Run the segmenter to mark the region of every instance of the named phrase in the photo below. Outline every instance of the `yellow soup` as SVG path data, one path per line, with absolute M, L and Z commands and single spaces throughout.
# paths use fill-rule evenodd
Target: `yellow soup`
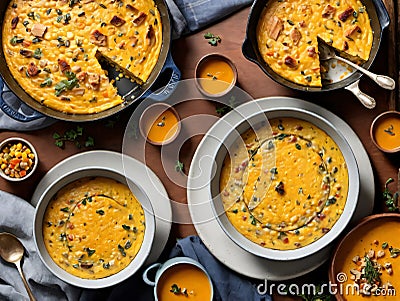
M 189 300 L 208 301 L 211 297 L 211 289 L 209 280 L 205 273 L 194 265 L 188 264 L 178 264 L 167 269 L 160 278 L 157 285 L 157 296 L 159 301 L 170 301 Z
M 39 103 L 58 111 L 71 114 L 91 114 L 101 112 L 118 105 L 124 101 L 99 63 L 100 56 L 113 64 L 118 70 L 122 70 L 140 84 L 147 81 L 158 60 L 162 45 L 162 29 L 161 16 L 157 7 L 153 0 L 122 1 L 101 1 L 85 0 L 79 1 L 11 0 L 4 16 L 2 32 L 2 45 L 8 68 L 21 87 Z
M 265 130 L 257 131 L 257 135 L 251 128 L 241 136 L 245 143 L 236 142 L 231 148 L 231 157 L 227 156 L 221 171 L 220 186 L 221 196 L 227 216 L 234 227 L 243 235 L 250 240 L 266 248 L 283 250 L 299 248 L 309 244 L 317 240 L 330 230 L 342 213 L 346 202 L 348 190 L 348 172 L 344 157 L 339 148 L 330 136 L 314 125 L 306 121 L 293 118 L 270 119 L 272 134 Z
M 274 0 L 268 2 L 260 17 L 257 29 L 258 48 L 263 59 L 277 74 L 295 83 L 307 86 L 321 86 L 321 73 L 318 51 L 318 37 L 338 50 L 349 55 L 354 59 L 368 61 L 373 40 L 373 36 L 369 18 L 366 8 L 360 0 L 348 0 L 344 1 L 330 0 L 325 1 L 317 0 Z
M 158 143 L 162 143 L 172 138 L 176 133 L 178 129 L 178 119 L 174 113 L 169 108 L 157 117 L 150 127 L 147 135 L 148 139 L 154 142 Z
M 43 237 L 47 251 L 56 264 L 71 274 L 81 278 L 94 279 L 103 278 L 115 274 L 128 266 L 138 252 L 143 242 L 145 227 L 145 219 L 143 209 L 138 201 L 126 185 L 108 178 L 98 177 L 81 179 L 67 185 L 56 194 L 47 207 L 43 222 Z
M 400 147 L 400 114 L 399 117 L 395 117 L 391 116 L 386 118 L 382 120 L 377 124 L 374 132 L 374 136 L 376 141 L 379 146 L 385 149 L 390 150 Z
M 400 291 L 400 254 L 395 257 L 391 256 L 391 250 L 396 249 L 400 249 L 400 237 L 397 232 L 400 226 L 400 219 L 384 219 L 371 221 L 363 227 L 363 231 L 354 231 L 341 247 L 336 256 L 335 267 L 335 276 L 340 273 L 347 274 L 346 281 L 342 283 L 343 289 L 342 299 L 349 301 L 376 300 L 399 300 L 398 295 Z M 364 265 L 359 263 L 363 261 L 361 260 L 373 249 L 373 255 L 370 260 L 380 265 L 380 277 L 381 283 L 377 284 L 383 294 L 379 295 L 363 296 L 363 294 L 353 294 L 351 288 L 346 294 L 346 287 L 351 287 L 355 282 L 353 275 L 358 273 L 353 270 L 362 271 Z M 360 288 L 363 282 L 362 278 L 359 284 Z M 393 296 L 393 289 L 397 292 Z M 387 286 L 389 282 L 392 286 Z
M 221 59 L 215 58 L 210 58 L 201 64 L 199 68 L 199 72 L 200 84 L 204 91 L 210 94 L 219 94 L 225 91 L 229 88 L 232 83 L 234 79 L 234 73 L 231 66 L 225 61 Z

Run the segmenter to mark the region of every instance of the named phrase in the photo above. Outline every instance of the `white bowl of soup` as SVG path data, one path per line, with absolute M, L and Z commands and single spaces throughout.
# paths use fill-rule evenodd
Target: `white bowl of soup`
M 154 287 L 154 297 L 156 301 L 177 301 L 185 299 L 196 301 L 213 301 L 213 287 L 211 279 L 204 267 L 196 261 L 188 257 L 175 257 L 162 264 L 160 263 L 156 263 L 148 267 L 143 273 L 143 279 L 146 284 Z M 157 269 L 154 281 L 149 279 L 149 272 L 154 269 Z
M 41 259 L 48 269 L 61 280 L 76 286 L 86 288 L 100 288 L 114 285 L 126 279 L 135 273 L 145 262 L 151 250 L 155 231 L 155 223 L 153 211 L 150 201 L 141 188 L 139 183 L 134 183 L 122 174 L 102 167 L 94 168 L 83 168 L 61 176 L 49 186 L 42 195 L 36 208 L 33 228 L 34 232 L 34 240 Z
M 347 226 L 356 208 L 359 191 L 359 180 L 358 167 L 352 151 L 342 134 L 327 120 L 316 114 L 300 108 L 284 107 L 255 112 L 236 124 L 224 138 L 221 146 L 214 158 L 217 163 L 215 174 L 210 184 L 214 213 L 223 230 L 235 243 L 247 251 L 258 256 L 273 260 L 297 260 L 311 255 L 329 245 Z

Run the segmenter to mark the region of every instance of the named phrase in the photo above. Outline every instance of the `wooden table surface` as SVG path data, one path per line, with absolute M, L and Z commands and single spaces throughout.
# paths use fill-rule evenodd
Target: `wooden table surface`
M 349 91 L 341 90 L 322 94 L 320 93 L 310 94 L 297 92 L 281 86 L 270 79 L 254 64 L 246 60 L 241 53 L 241 45 L 245 35 L 245 31 L 249 8 L 244 9 L 201 31 L 173 42 L 171 50 L 175 61 L 182 73 L 182 79 L 189 79 L 193 77 L 196 63 L 203 55 L 213 52 L 219 52 L 231 58 L 238 68 L 238 86 L 249 93 L 254 98 L 279 95 L 297 97 L 317 104 L 331 111 L 346 121 L 359 136 L 370 157 L 375 176 L 376 191 L 375 206 L 375 212 L 384 212 L 384 205 L 381 199 L 381 192 L 385 181 L 390 177 L 396 178 L 397 172 L 400 166 L 400 156 L 384 154 L 373 145 L 369 135 L 370 125 L 376 116 L 389 108 L 390 93 L 380 88 L 368 79 L 362 79 L 361 84 L 362 89 L 377 100 L 377 107 L 372 110 L 365 109 Z M 45 129 L 29 132 L 16 132 L 4 131 L 0 133 L 0 140 L 13 136 L 18 136 L 28 139 L 36 148 L 40 158 L 40 163 L 34 175 L 29 179 L 21 183 L 12 183 L 0 178 L 0 189 L 13 193 L 29 201 L 36 186 L 47 171 L 60 161 L 76 153 L 90 150 L 86 148 L 78 149 L 72 144 L 67 144 L 64 150 L 55 146 L 52 136 L 54 132 L 62 133 L 70 129 L 76 128 L 77 124 L 65 122 L 58 122 L 52 126 Z M 112 127 L 108 127 L 110 121 L 104 120 L 80 124 L 84 129 L 84 134 L 95 138 L 95 147 L 89 149 L 103 149 L 121 152 L 123 136 L 127 122 L 132 112 L 132 108 L 128 108 L 116 117 L 110 119 L 116 124 Z M 155 147 L 149 147 L 150 156 L 154 159 L 149 161 L 149 166 L 161 179 L 172 200 L 186 204 L 186 191 L 169 180 L 159 161 L 159 150 Z M 178 105 L 177 110 L 181 116 L 188 116 L 199 113 L 216 115 L 215 103 L 204 100 L 196 100 Z M 378 73 L 388 74 L 387 67 L 388 37 L 386 34 L 372 70 Z M 185 173 L 201 137 L 196 136 L 191 138 L 182 148 L 180 154 L 180 160 L 185 164 Z M 196 233 L 193 225 L 184 225 L 174 224 L 172 230 L 169 241 L 169 247 L 173 244 L 176 238 L 184 237 Z M 202 35 L 208 31 L 221 36 L 222 42 L 216 47 L 210 46 Z M 326 265 L 313 274 L 321 275 L 327 275 Z

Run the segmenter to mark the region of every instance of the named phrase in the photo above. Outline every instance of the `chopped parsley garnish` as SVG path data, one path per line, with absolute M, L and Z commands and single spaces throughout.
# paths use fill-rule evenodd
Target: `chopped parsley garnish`
M 130 226 L 123 224 L 122 227 L 123 229 L 129 231 L 130 230 Z
M 105 214 L 104 210 L 98 209 L 100 210 L 96 210 L 96 213 L 100 215 L 104 215 Z
M 204 38 L 208 40 L 208 43 L 212 46 L 217 46 L 221 41 L 221 37 L 213 34 L 209 32 L 208 31 L 205 35 L 204 33 Z
M 85 248 L 85 250 L 88 254 L 89 258 L 91 256 L 96 252 L 95 249 Z
M 69 207 L 63 207 L 65 208 L 61 208 L 60 211 L 65 212 L 69 212 Z
M 126 257 L 126 253 L 125 252 L 124 247 L 122 247 L 119 243 L 118 245 L 118 249 L 123 257 Z

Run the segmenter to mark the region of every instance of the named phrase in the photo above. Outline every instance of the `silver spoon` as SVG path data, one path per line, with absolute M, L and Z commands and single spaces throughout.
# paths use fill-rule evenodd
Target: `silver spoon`
M 346 87 L 344 88 L 347 90 L 353 93 L 364 106 L 369 109 L 373 109 L 376 105 L 376 102 L 374 98 L 362 92 L 359 87 L 359 80 L 357 80 L 357 81 Z
M 11 234 L 3 232 L 4 233 L 0 233 L 0 256 L 6 261 L 10 263 L 14 263 L 15 264 L 22 279 L 28 294 L 31 301 L 36 301 L 29 287 L 21 268 L 21 260 L 24 254 L 24 248 L 22 244 L 18 239 L 18 238 Z
M 387 76 L 375 74 L 363 68 L 352 62 L 337 55 L 336 54 L 334 50 L 328 45 L 322 42 L 318 44 L 320 52 L 319 51 L 319 56 L 320 60 L 328 60 L 334 58 L 341 61 L 346 63 L 347 64 L 360 71 L 369 77 L 374 81 L 381 87 L 389 90 L 393 90 L 395 87 L 395 81 L 391 78 Z

